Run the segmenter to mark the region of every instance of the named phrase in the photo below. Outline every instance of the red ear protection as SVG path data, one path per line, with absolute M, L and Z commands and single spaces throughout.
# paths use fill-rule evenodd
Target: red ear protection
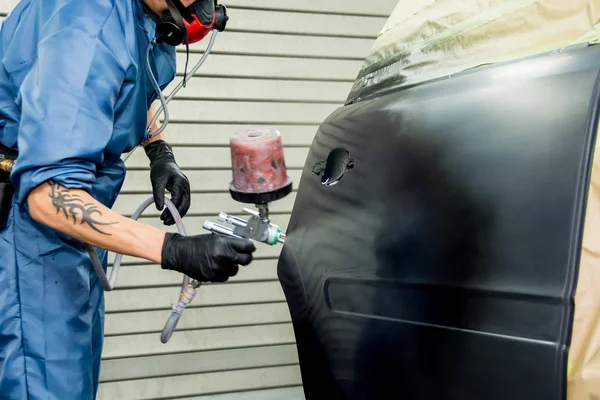
M 172 46 L 176 46 L 186 43 L 191 44 L 199 41 L 206 37 L 214 28 L 221 32 L 225 29 L 228 18 L 225 5 L 217 5 L 217 0 L 197 0 L 188 7 L 184 7 L 180 0 L 167 0 L 169 10 L 157 23 L 156 34 L 157 32 L 157 42 L 164 42 Z

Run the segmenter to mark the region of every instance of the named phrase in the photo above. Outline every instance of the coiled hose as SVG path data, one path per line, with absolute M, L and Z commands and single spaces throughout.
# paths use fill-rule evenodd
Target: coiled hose
M 193 280 L 184 275 L 182 286 L 178 303 L 172 306 L 172 312 L 166 323 L 161 335 L 161 343 L 167 343 L 172 335 L 184 310 L 192 301 L 201 285 L 201 281 Z M 169 121 L 168 104 L 180 89 L 185 86 L 186 78 L 181 81 L 166 99 L 152 71 L 150 63 L 150 54 L 157 40 L 153 40 L 147 49 L 145 67 L 151 82 L 160 100 L 161 106 L 147 127 L 148 133 L 162 112 L 165 117 L 161 126 L 157 131 L 147 134 L 149 139 L 163 132 Z M 112 291 L 115 285 L 123 255 L 117 254 L 111 271 L 110 278 L 108 278 L 93 246 L 86 244 L 86 248 L 90 256 L 94 268 L 105 291 Z M 165 197 L 165 204 L 175 221 L 179 234 L 186 237 L 186 232 L 180 215 L 171 200 Z M 194 76 L 198 69 L 203 65 L 210 53 L 217 35 L 217 31 L 213 29 L 207 48 L 199 61 L 191 71 L 189 76 Z M 148 207 L 154 203 L 154 199 L 151 195 L 147 200 L 143 202 L 133 214 L 131 219 L 137 220 Z M 124 163 L 129 158 L 139 146 L 137 146 L 123 158 Z
M 201 285 L 200 281 L 190 279 L 188 276 L 184 275 L 180 296 L 178 303 L 173 305 L 172 312 L 165 325 L 161 335 L 161 343 L 167 343 L 175 330 L 178 322 L 182 313 L 195 297 L 197 290 Z M 114 288 L 123 256 L 122 254 L 117 254 L 109 278 L 107 276 L 96 252 L 93 246 L 86 244 L 86 248 L 90 257 L 95 270 L 105 291 L 112 291 Z M 187 235 L 185 228 L 179 213 L 171 200 L 165 197 L 165 205 L 173 216 L 179 233 L 182 237 Z M 130 218 L 136 221 L 148 207 L 154 203 L 154 199 L 151 195 L 135 211 Z

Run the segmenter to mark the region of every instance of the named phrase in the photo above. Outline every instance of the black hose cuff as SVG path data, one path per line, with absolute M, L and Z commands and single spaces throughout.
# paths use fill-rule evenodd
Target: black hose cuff
M 166 233 L 161 253 L 162 260 L 161 264 L 161 268 L 165 270 L 170 270 L 186 274 L 184 270 L 183 265 L 179 261 L 177 256 L 180 252 L 176 247 L 179 242 L 185 237 L 181 235 L 176 233 Z

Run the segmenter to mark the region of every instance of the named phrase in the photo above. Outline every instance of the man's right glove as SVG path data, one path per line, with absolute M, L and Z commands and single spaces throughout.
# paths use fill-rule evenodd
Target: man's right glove
M 209 234 L 193 236 L 184 236 L 173 233 L 167 233 L 163 244 L 161 265 L 163 269 L 176 271 L 184 274 L 195 280 L 206 282 L 224 282 L 238 273 L 239 265 L 244 266 L 250 264 L 253 258 L 252 253 L 257 249 L 250 240 L 235 238 L 213 234 Z

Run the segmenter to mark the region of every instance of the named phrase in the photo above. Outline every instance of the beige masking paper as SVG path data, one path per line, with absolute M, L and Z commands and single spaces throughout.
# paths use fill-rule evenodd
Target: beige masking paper
M 398 4 L 379 35 L 355 82 L 350 98 L 355 97 L 364 89 L 383 82 L 390 82 L 396 85 L 413 84 L 445 76 L 486 64 L 507 61 L 522 57 L 529 56 L 579 43 L 600 41 L 600 0 L 402 0 Z
M 583 242 L 578 283 L 575 298 L 575 313 L 571 347 L 569 355 L 568 382 L 568 400 L 595 400 L 600 399 L 600 150 L 600 140 L 595 152 L 585 220 Z

